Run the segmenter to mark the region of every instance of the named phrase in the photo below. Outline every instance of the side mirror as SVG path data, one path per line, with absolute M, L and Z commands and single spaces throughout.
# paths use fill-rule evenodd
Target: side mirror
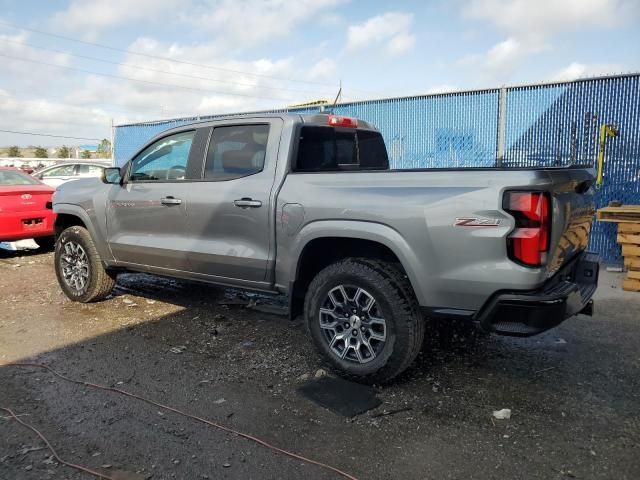
M 104 168 L 101 178 L 104 183 L 109 184 L 120 184 L 122 179 L 121 172 L 120 168 L 115 167 Z

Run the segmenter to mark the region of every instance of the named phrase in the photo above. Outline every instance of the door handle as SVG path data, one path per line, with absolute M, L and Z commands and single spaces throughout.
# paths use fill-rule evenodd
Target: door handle
M 241 208 L 258 208 L 262 206 L 262 202 L 258 200 L 254 200 L 250 198 L 244 197 L 243 198 L 235 200 L 234 201 L 234 205 Z
M 161 198 L 161 203 L 164 205 L 178 205 L 182 203 L 182 199 L 175 198 L 172 196 L 169 196 Z

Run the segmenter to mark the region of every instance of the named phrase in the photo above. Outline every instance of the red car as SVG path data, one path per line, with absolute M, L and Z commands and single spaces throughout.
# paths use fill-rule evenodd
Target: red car
M 54 243 L 54 227 L 55 215 L 51 207 L 52 194 L 55 190 L 17 168 L 9 167 L 0 167 L 0 242 L 9 242 L 32 238 L 41 248 L 51 248 Z

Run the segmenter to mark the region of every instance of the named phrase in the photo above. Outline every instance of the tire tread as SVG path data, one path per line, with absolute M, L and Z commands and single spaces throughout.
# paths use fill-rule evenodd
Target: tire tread
M 307 329 L 311 335 L 310 327 L 311 322 L 315 321 L 315 313 L 310 312 L 313 293 L 319 291 L 323 284 L 338 274 L 347 273 L 366 278 L 371 283 L 378 284 L 383 291 L 388 292 L 386 300 L 391 304 L 394 311 L 396 334 L 397 338 L 404 339 L 408 344 L 394 349 L 386 364 L 374 372 L 364 375 L 347 371 L 343 368 L 331 357 L 324 356 L 327 361 L 345 377 L 363 383 L 384 383 L 390 381 L 404 371 L 415 360 L 421 349 L 425 331 L 425 324 L 412 288 L 406 276 L 398 264 L 375 259 L 356 257 L 349 257 L 330 265 L 317 274 L 310 284 L 305 301 L 305 313 Z
M 90 264 L 90 285 L 87 291 L 81 296 L 72 296 L 67 293 L 66 286 L 61 276 L 58 266 L 58 258 L 59 252 L 58 246 L 56 246 L 56 272 L 60 284 L 63 290 L 71 300 L 83 303 L 87 303 L 101 300 L 108 296 L 112 291 L 116 284 L 116 276 L 104 268 L 100 256 L 88 230 L 80 226 L 72 226 L 62 232 L 59 237 L 58 241 L 71 231 L 71 234 L 78 237 L 86 251 Z

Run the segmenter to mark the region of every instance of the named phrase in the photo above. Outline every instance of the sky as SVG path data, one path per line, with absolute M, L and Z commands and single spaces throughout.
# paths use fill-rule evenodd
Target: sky
M 558 81 L 605 74 L 640 71 L 640 0 L 425 0 L 419 1 L 303 0 L 0 0 L 0 130 L 67 136 L 76 138 L 30 136 L 0 131 L 0 145 L 72 145 L 94 143 L 91 139 L 109 137 L 111 125 L 176 117 L 270 109 L 318 99 L 334 99 L 341 84 L 343 101 L 446 92 L 545 81 Z

